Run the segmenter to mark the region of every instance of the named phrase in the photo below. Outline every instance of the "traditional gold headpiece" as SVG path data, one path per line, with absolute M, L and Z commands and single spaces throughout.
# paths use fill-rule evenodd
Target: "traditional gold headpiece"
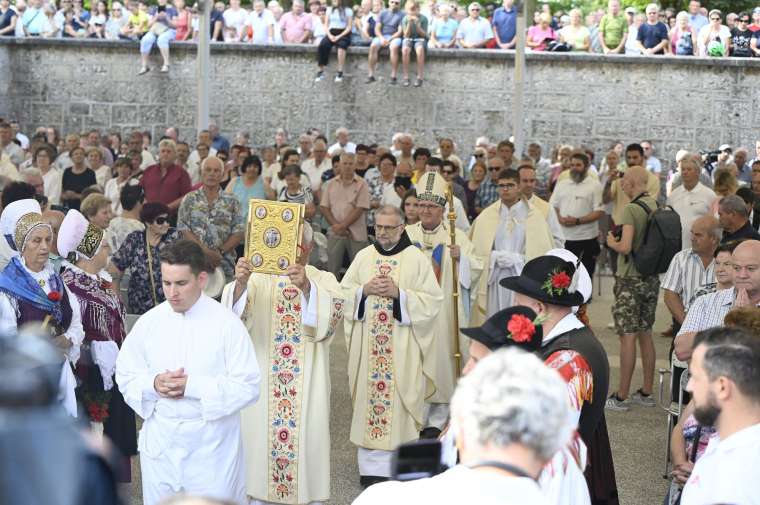
M 97 254 L 104 235 L 104 231 L 90 223 L 88 225 L 85 234 L 77 246 L 76 251 L 89 259 L 93 258 Z
M 443 177 L 436 172 L 427 172 L 420 177 L 420 179 L 417 184 L 417 196 L 418 200 L 430 201 L 442 207 L 446 206 L 446 196 L 449 185 Z
M 42 220 L 41 214 L 33 212 L 31 212 L 21 216 L 16 225 L 14 233 L 14 242 L 20 254 L 24 249 L 25 243 L 32 230 L 39 226 L 44 226 L 50 228 L 50 225 Z

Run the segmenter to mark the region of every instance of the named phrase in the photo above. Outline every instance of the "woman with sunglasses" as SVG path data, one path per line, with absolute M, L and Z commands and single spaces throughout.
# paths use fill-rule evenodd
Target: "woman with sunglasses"
M 715 9 L 709 12 L 709 23 L 700 29 L 698 36 L 698 56 L 723 57 L 728 56 L 728 51 L 731 35 L 728 27 L 722 24 L 722 11 Z
M 751 47 L 751 43 L 753 39 L 753 33 L 749 28 L 750 17 L 748 12 L 741 12 L 738 16 L 734 28 L 730 31 L 731 35 L 729 42 L 730 55 L 734 57 L 753 57 L 753 51 Z
M 130 273 L 127 297 L 128 301 L 129 313 L 141 315 L 165 300 L 162 284 L 160 261 L 160 254 L 163 249 L 182 237 L 181 232 L 170 225 L 169 218 L 169 210 L 166 205 L 156 202 L 151 202 L 143 205 L 139 218 L 145 226 L 145 231 L 135 231 L 129 235 L 111 259 L 111 272 L 114 278 L 114 291 L 118 293 L 121 278 L 128 269 Z

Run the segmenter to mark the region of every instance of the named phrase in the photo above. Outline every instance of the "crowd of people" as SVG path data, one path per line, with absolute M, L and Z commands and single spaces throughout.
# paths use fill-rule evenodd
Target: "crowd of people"
M 469 150 L 446 137 L 429 146 L 399 131 L 385 144 L 355 142 L 347 128 L 325 133 L 313 128 L 292 139 L 282 128 L 266 146 L 252 146 L 247 131 L 225 138 L 216 123 L 192 136 L 170 127 L 155 141 L 147 132 L 60 132 L 47 126 L 25 134 L 17 122 L 0 121 L 1 216 L 0 331 L 12 332 L 29 322 L 40 322 L 63 357 L 60 399 L 68 413 L 81 416 L 113 440 L 121 455 L 115 474 L 119 481 L 130 482 L 130 460 L 139 450 L 144 504 L 153 505 L 179 490 L 236 502 L 303 503 L 327 501 L 330 493 L 330 341 L 346 337 L 352 410 L 349 438 L 356 447 L 363 504 L 387 502 L 390 497 L 459 496 L 467 481 L 485 496 L 524 496 L 528 502 L 560 504 L 619 503 L 605 412 L 653 406 L 655 354 L 652 332 L 660 290 L 672 318 L 674 398 L 684 398 L 684 409 L 672 433 L 673 484 L 667 496 L 675 503 L 751 503 L 760 418 L 760 368 L 752 365 L 760 356 L 760 139 L 752 148 L 724 145 L 711 152 L 680 151 L 672 162 L 657 159 L 653 142 L 616 143 L 601 154 L 583 146 L 528 144 L 523 154 L 509 139 L 494 142 L 481 136 Z M 305 223 L 298 259 L 283 276 L 257 273 L 244 253 L 248 213 L 264 200 L 303 204 Z M 610 385 L 608 356 L 589 325 L 585 306 L 592 301 L 592 278 L 604 274 L 615 276 L 611 326 L 620 337 L 620 381 Z M 413 484 L 385 483 L 400 467 L 392 464 L 395 449 L 418 439 L 440 439 L 445 473 Z M 632 386 L 638 346 L 644 375 L 638 387 Z M 137 445 L 135 414 L 145 420 Z M 141 317 L 128 333 L 127 314 Z
M 346 49 L 350 46 L 369 47 L 367 83 L 375 82 L 374 70 L 380 53 L 387 49 L 391 64 L 390 84 L 396 84 L 398 65 L 402 63 L 404 85 L 410 85 L 409 66 L 413 54 L 417 63 L 415 86 L 423 85 L 425 48 L 480 48 L 515 50 L 518 13 L 513 0 L 504 0 L 501 5 L 472 3 L 465 7 L 456 3 L 410 0 L 389 0 L 387 7 L 382 0 L 363 0 L 359 5 L 350 5 L 348 0 L 294 0 L 290 11 L 286 12 L 277 0 L 253 0 L 249 10 L 243 7 L 240 0 L 230 0 L 228 5 L 221 0 L 213 4 L 208 30 L 212 41 L 260 44 L 311 44 L 317 46 L 319 72 L 316 79 L 322 81 L 331 50 L 335 46 L 338 58 L 337 83 L 342 80 Z M 526 34 L 526 47 L 532 51 L 570 51 L 606 54 L 661 55 L 716 57 L 760 57 L 760 7 L 737 13 L 704 8 L 697 0 L 690 1 L 688 11 L 662 10 L 653 2 L 642 13 L 633 7 L 622 8 L 620 0 L 610 0 L 608 9 L 584 13 L 579 9 L 551 12 L 550 4 L 542 4 Z M 99 1 L 85 8 L 82 0 L 34 0 L 0 0 L 0 36 L 86 38 L 139 41 L 141 57 L 140 75 L 149 72 L 149 54 L 156 45 L 162 58 L 161 72 L 168 72 L 170 63 L 169 48 L 171 41 L 196 41 L 201 28 L 197 4 L 190 6 L 183 0 L 158 0 L 155 6 L 145 0 L 128 0 L 124 3 Z

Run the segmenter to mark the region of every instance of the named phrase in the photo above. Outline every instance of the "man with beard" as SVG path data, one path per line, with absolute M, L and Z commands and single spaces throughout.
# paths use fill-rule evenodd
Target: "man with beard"
M 404 229 L 404 220 L 399 207 L 383 206 L 377 210 L 375 218 L 376 242 L 358 252 L 341 283 L 346 303 L 344 317 L 348 354 L 349 387 L 353 404 L 353 412 L 350 439 L 357 446 L 360 482 L 365 487 L 388 478 L 391 473 L 392 451 L 400 444 L 417 439 L 422 428 L 425 402 L 434 392 L 434 360 L 429 358 L 436 331 L 436 318 L 444 300 L 428 257 L 412 244 Z
M 736 328 L 713 328 L 696 335 L 690 366 L 691 376 L 687 388 L 692 394 L 695 407 L 694 417 L 702 425 L 715 425 L 719 437 L 711 441 L 702 456 L 696 463 L 681 495 L 681 505 L 697 505 L 721 503 L 751 504 L 758 503 L 757 483 L 760 478 L 760 369 L 757 365 L 760 360 L 760 337 L 742 329 Z
M 605 214 L 602 201 L 602 186 L 597 180 L 588 176 L 590 160 L 584 152 L 576 151 L 571 155 L 569 177 L 558 182 L 549 202 L 556 210 L 565 240 L 564 247 L 580 258 L 592 278 L 595 270 L 596 260 L 600 250 L 598 239 L 599 230 L 598 221 Z

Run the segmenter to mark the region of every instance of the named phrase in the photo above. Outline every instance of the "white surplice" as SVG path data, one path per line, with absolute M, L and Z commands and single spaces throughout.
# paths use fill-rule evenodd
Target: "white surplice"
M 139 435 L 138 448 L 141 464 L 144 505 L 154 505 L 164 498 L 179 492 L 229 500 L 242 505 L 246 504 L 245 481 L 245 465 L 241 438 L 240 409 L 258 400 L 260 373 L 253 347 L 245 327 L 236 315 L 203 293 L 196 303 L 185 313 L 176 313 L 166 301 L 140 317 L 124 342 L 117 361 L 116 380 L 127 404 L 145 421 Z M 155 375 L 183 368 L 188 378 L 184 396 L 179 399 L 161 397 L 154 389 Z
M 521 199 L 510 208 L 503 204 L 499 210 L 500 221 L 496 233 L 490 259 L 488 285 L 488 307 L 486 317 L 490 317 L 497 312 L 513 305 L 513 292 L 502 287 L 498 282 L 504 278 L 519 275 L 525 262 L 524 256 L 526 237 L 526 231 L 525 222 L 528 216 L 528 206 Z

